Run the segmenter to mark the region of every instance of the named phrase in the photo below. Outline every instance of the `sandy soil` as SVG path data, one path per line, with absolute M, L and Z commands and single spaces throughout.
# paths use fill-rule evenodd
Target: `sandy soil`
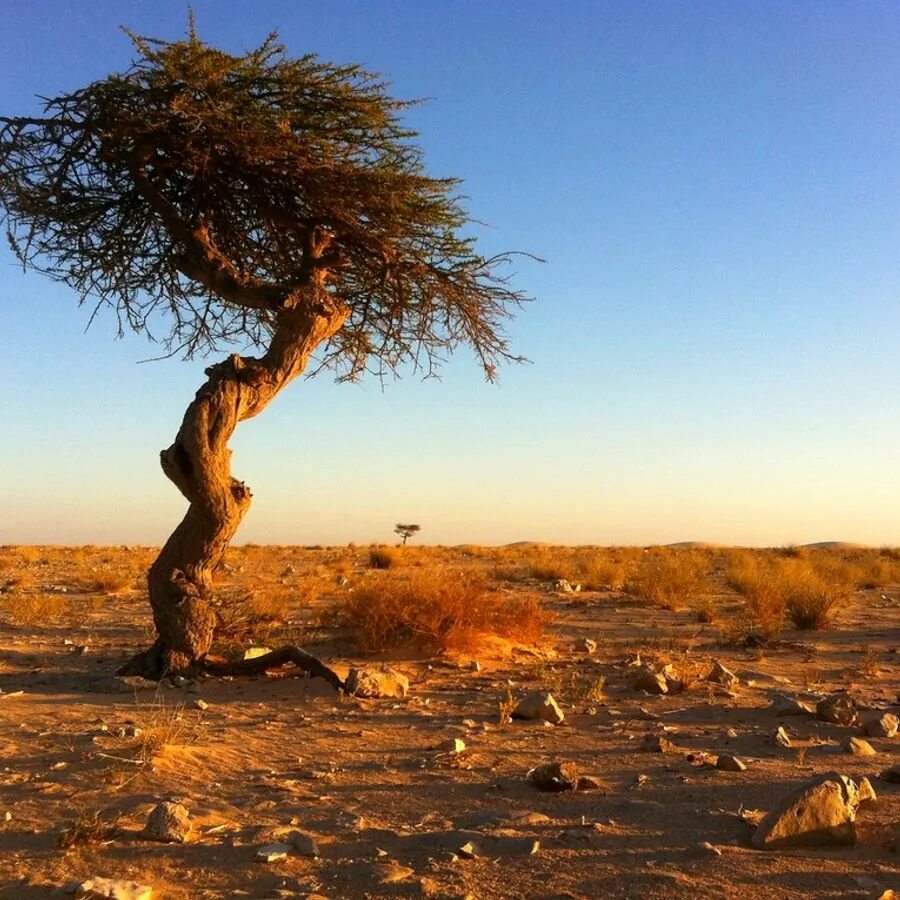
M 152 556 L 150 548 L 6 548 L 0 571 L 0 898 L 47 898 L 70 880 L 101 876 L 148 883 L 162 900 L 245 897 L 654 898 L 702 897 L 869 898 L 900 887 L 900 786 L 879 780 L 879 772 L 900 761 L 900 739 L 869 739 L 879 753 L 866 760 L 840 750 L 849 730 L 807 718 L 778 719 L 768 708 L 775 692 L 819 695 L 842 687 L 868 706 L 896 711 L 900 673 L 900 588 L 858 592 L 826 632 L 785 632 L 780 645 L 760 651 L 722 639 L 743 607 L 739 597 L 722 593 L 718 624 L 699 625 L 695 612 L 654 609 L 617 593 L 555 593 L 535 582 L 509 582 L 504 590 L 539 593 L 557 615 L 546 645 L 535 650 L 497 642 L 478 651 L 479 672 L 467 657 L 394 655 L 390 663 L 410 677 L 410 694 L 403 700 L 342 699 L 321 682 L 285 673 L 242 680 L 203 679 L 189 686 L 118 692 L 108 673 L 151 638 L 150 616 L 138 574 Z M 231 552 L 219 589 L 225 597 L 269 597 L 284 619 L 267 632 L 232 622 L 235 643 L 276 645 L 289 636 L 341 666 L 359 663 L 339 634 L 320 624 L 320 613 L 365 570 L 365 552 L 351 549 L 250 548 Z M 860 812 L 857 844 L 851 848 L 763 852 L 751 849 L 746 811 L 766 810 L 801 781 L 828 770 L 871 779 L 879 798 Z M 690 680 L 687 692 L 657 698 L 633 691 L 628 663 L 634 654 L 671 661 Z M 191 810 L 195 831 L 185 845 L 159 844 L 138 835 L 156 801 L 177 797 Z M 564 725 L 499 720 L 503 701 L 534 689 L 552 690 L 567 714 Z M 599 781 L 598 789 L 552 794 L 538 792 L 525 778 L 532 766 L 551 760 L 570 761 Z M 319 859 L 294 854 L 270 864 L 256 861 L 257 848 L 295 829 L 314 836 L 320 847 Z M 118 829 L 65 849 L 59 837 L 75 821 L 85 830 L 93 818 Z M 701 680 L 714 657 L 736 672 L 742 681 L 729 692 Z M 678 749 L 661 755 L 638 749 L 645 733 L 666 733 Z M 445 550 L 445 562 L 491 567 L 491 555 Z M 723 751 L 744 758 L 747 771 L 731 774 L 709 765 Z M 768 738 L 780 722 L 791 730 L 792 748 L 773 747 Z M 469 860 L 454 852 L 471 840 L 484 854 Z M 446 743 L 459 736 L 467 745 L 462 753 L 447 752 Z M 599 645 L 592 655 L 577 646 L 585 636 Z M 586 690 L 605 677 L 602 697 Z

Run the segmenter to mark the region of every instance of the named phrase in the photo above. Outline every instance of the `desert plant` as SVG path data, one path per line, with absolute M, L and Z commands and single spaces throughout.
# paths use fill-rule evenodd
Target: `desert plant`
M 707 562 L 702 556 L 691 551 L 677 551 L 657 550 L 649 553 L 634 567 L 623 588 L 629 595 L 667 609 L 674 609 L 697 597 L 709 589 L 707 578 Z
M 375 569 L 384 570 L 392 568 L 398 562 L 398 553 L 387 547 L 375 547 L 370 549 L 369 554 L 369 567 Z
M 421 530 L 421 526 L 417 524 L 408 524 L 396 523 L 394 530 L 395 533 L 402 537 L 402 544 L 405 546 L 409 537 L 414 535 Z
M 415 571 L 405 578 L 380 572 L 370 574 L 365 582 L 343 600 L 337 609 L 338 623 L 349 631 L 360 650 L 370 652 L 405 644 L 414 644 L 430 650 L 450 649 L 458 651 L 476 649 L 486 636 L 493 635 L 523 643 L 538 643 L 551 617 L 534 597 L 514 598 L 491 591 L 485 577 L 473 572 L 432 568 Z
M 204 355 L 235 344 L 258 351 L 257 355 L 233 354 L 206 369 L 207 378 L 185 413 L 173 444 L 161 453 L 162 470 L 189 502 L 188 511 L 149 570 L 148 588 L 157 634 L 156 642 L 121 671 L 153 677 L 202 667 L 213 640 L 212 575 L 251 503 L 250 489 L 231 474 L 229 440 L 240 422 L 256 415 L 320 353 L 314 372 L 332 368 L 345 379 L 422 367 L 430 374 L 455 347 L 468 344 L 490 379 L 500 362 L 514 360 L 502 327 L 524 298 L 502 269 L 510 255 L 479 255 L 455 179 L 429 177 L 413 132 L 400 121 L 410 104 L 391 98 L 382 79 L 354 65 L 329 65 L 311 54 L 289 59 L 273 34 L 257 49 L 235 56 L 201 42 L 192 20 L 187 38 L 172 42 L 131 35 L 138 59 L 127 70 L 44 102 L 41 116 L 0 117 L 0 215 L 19 262 L 73 288 L 85 303 L 114 309 L 121 324 L 155 335 L 168 315 L 171 354 Z
M 119 833 L 118 815 L 108 815 L 104 809 L 85 809 L 78 810 L 71 823 L 64 828 L 59 837 L 59 846 L 64 849 L 86 846 L 95 846 L 111 840 Z

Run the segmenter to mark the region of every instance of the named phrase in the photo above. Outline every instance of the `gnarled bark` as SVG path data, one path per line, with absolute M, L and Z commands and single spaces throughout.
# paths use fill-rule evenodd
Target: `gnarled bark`
M 157 633 L 156 643 L 127 663 L 119 672 L 157 678 L 167 673 L 186 673 L 200 668 L 214 638 L 215 616 L 210 604 L 212 577 L 252 500 L 249 488 L 231 475 L 229 440 L 239 422 L 257 415 L 283 387 L 302 373 L 316 347 L 335 333 L 345 321 L 348 312 L 324 290 L 321 277 L 312 277 L 310 285 L 288 296 L 275 314 L 276 324 L 268 351 L 260 358 L 233 356 L 205 370 L 208 378 L 188 408 L 173 444 L 161 453 L 161 467 L 191 505 L 148 572 L 148 587 Z

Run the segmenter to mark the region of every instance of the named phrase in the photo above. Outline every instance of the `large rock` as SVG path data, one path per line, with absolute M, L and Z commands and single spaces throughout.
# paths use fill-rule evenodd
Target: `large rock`
M 871 757 L 877 755 L 875 749 L 865 740 L 858 737 L 852 736 L 845 739 L 842 743 L 842 747 L 846 752 L 856 756 Z
M 746 763 L 738 757 L 731 754 L 722 754 L 717 757 L 716 767 L 721 770 L 735 772 L 741 772 L 747 769 Z
M 665 737 L 654 733 L 649 733 L 644 735 L 640 745 L 641 750 L 647 752 L 658 752 L 663 753 L 677 751 L 676 745 Z
M 409 688 L 409 681 L 403 674 L 387 666 L 377 668 L 371 667 L 360 669 L 355 668 L 351 669 L 345 682 L 345 690 L 351 695 L 367 698 L 402 698 L 407 695 Z
M 96 900 L 139 900 L 151 900 L 153 892 L 153 887 L 130 881 L 101 878 L 92 878 L 81 882 L 72 882 L 64 888 L 64 892 L 79 898 L 96 898 Z
M 661 673 L 655 672 L 649 669 L 644 669 L 637 674 L 632 683 L 633 689 L 651 694 L 663 695 L 668 693 L 669 689 L 666 677 Z
M 859 790 L 853 779 L 834 773 L 829 773 L 808 782 L 782 800 L 780 804 L 763 818 L 752 838 L 751 844 L 756 848 L 769 850 L 809 846 L 853 844 L 856 838 L 854 824 L 859 804 Z
M 552 694 L 545 692 L 532 692 L 525 696 L 517 705 L 512 713 L 512 718 L 526 720 L 543 720 L 555 724 L 561 724 L 565 717 Z
M 900 720 L 895 714 L 887 713 L 875 717 L 867 721 L 865 728 L 867 736 L 885 738 L 892 738 L 896 736 L 900 727 Z
M 714 660 L 712 668 L 706 677 L 706 681 L 713 683 L 720 684 L 727 688 L 734 686 L 739 680 L 737 675 L 726 667 L 718 660 Z
M 146 835 L 154 840 L 169 843 L 182 843 L 186 841 L 193 827 L 189 811 L 181 804 L 169 801 L 164 801 L 155 807 L 150 813 L 145 829 Z
M 816 707 L 816 717 L 822 721 L 847 727 L 855 725 L 858 721 L 857 705 L 854 699 L 845 693 L 835 693 L 819 701 Z
M 813 715 L 815 712 L 814 708 L 809 704 L 796 698 L 783 693 L 778 693 L 773 698 L 770 710 L 779 717 L 801 715 Z
M 537 767 L 530 772 L 528 777 L 531 783 L 540 790 L 552 792 L 558 792 L 570 790 L 574 790 L 579 780 L 578 770 L 574 763 L 566 762 L 550 762 Z

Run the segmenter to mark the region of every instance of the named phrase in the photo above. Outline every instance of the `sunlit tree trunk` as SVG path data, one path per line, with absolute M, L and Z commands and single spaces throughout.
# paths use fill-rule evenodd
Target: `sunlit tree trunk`
M 314 350 L 340 328 L 348 313 L 336 304 L 317 283 L 287 301 L 279 313 L 269 349 L 260 359 L 235 355 L 205 370 L 208 378 L 189 406 L 173 444 L 161 453 L 162 469 L 190 503 L 184 518 L 169 538 L 148 573 L 149 595 L 157 633 L 156 642 L 121 668 L 121 674 L 138 674 L 153 678 L 196 670 L 212 647 L 216 619 L 211 606 L 212 576 L 251 503 L 250 489 L 231 475 L 229 440 L 239 422 L 259 414 L 281 389 L 303 372 Z

